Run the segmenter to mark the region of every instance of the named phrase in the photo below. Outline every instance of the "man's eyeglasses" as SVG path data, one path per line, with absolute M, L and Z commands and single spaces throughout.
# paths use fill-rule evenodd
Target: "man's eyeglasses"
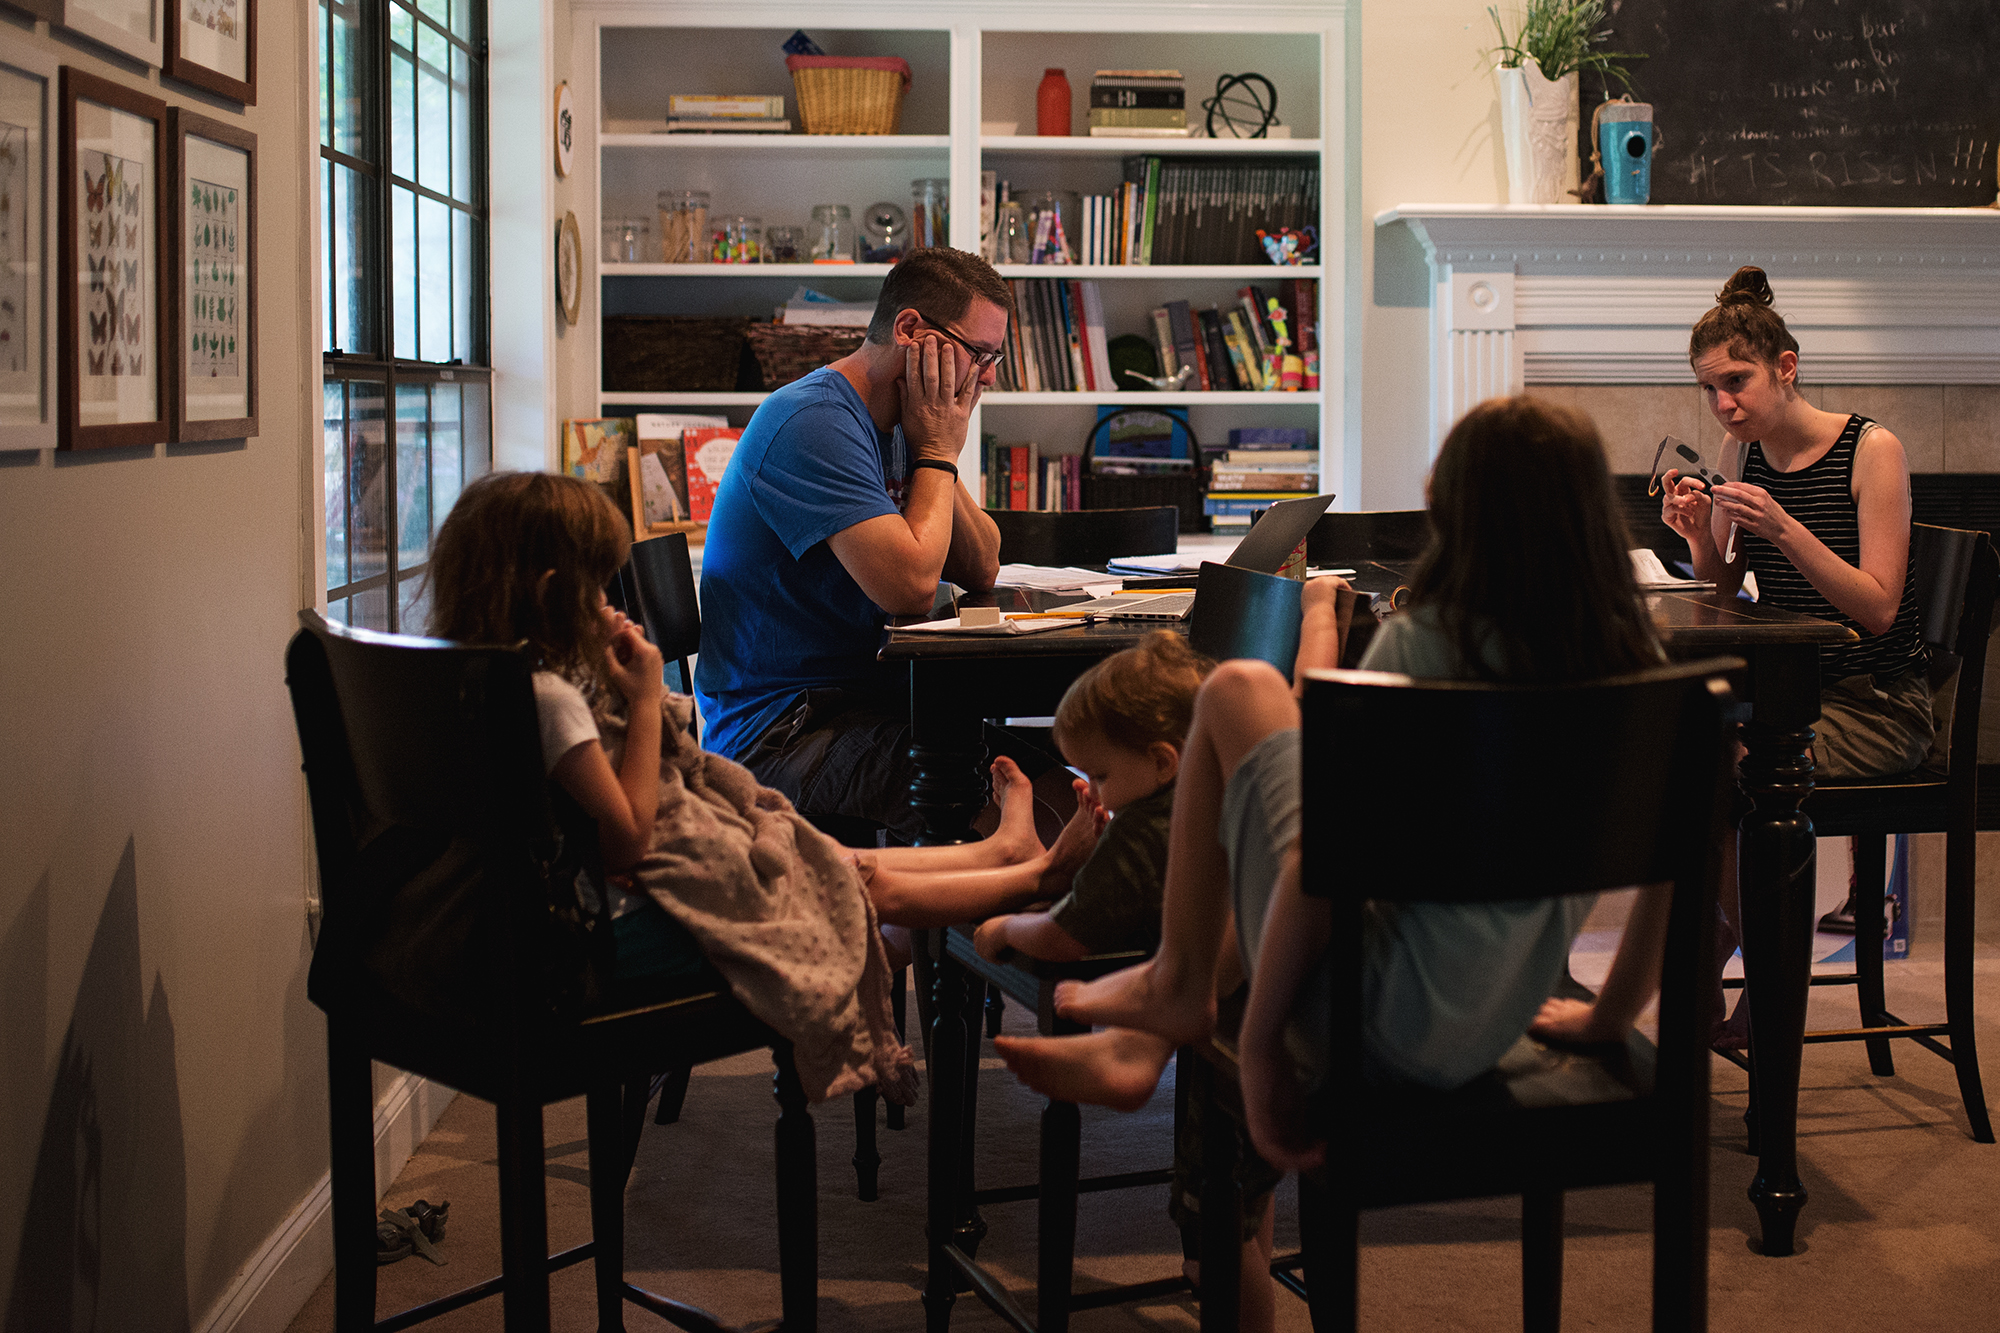
M 977 348 L 966 342 L 963 338 L 942 326 L 925 318 L 926 326 L 948 338 L 969 354 L 974 369 L 983 369 L 998 363 L 1005 354 L 1005 348 L 990 351 Z

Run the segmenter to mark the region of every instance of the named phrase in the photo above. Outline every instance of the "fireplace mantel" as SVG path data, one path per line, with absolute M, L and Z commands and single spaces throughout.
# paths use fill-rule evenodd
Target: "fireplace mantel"
M 1405 204 L 1377 214 L 1376 226 L 1406 225 L 1422 245 L 1431 269 L 1431 448 L 1463 410 L 1486 397 L 1538 383 L 1688 383 L 1687 333 L 1729 273 L 1747 263 L 1769 272 L 1780 311 L 1801 343 L 1810 373 L 1816 382 L 1883 384 L 2000 383 L 2000 210 L 1686 206 L 1466 205 Z

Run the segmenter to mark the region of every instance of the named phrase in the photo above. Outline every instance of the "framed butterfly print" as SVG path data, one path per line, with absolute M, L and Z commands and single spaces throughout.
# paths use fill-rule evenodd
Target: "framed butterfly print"
M 52 164 L 58 89 L 56 61 L 25 47 L 0 57 L 0 450 L 39 449 L 55 445 L 54 267 L 49 250 L 55 238 L 50 223 L 55 175 Z
M 256 136 L 240 128 L 177 107 L 169 112 L 170 192 L 167 209 L 168 339 L 173 348 L 172 441 L 248 438 L 257 434 L 255 306 Z
M 58 448 L 67 449 L 140 446 L 166 441 L 170 425 L 167 409 L 170 376 L 163 362 L 161 196 L 166 104 L 131 89 L 67 66 L 62 69 L 58 175 Z
M 256 0 L 158 0 L 166 15 L 164 74 L 244 104 L 256 103 L 255 35 L 256 31 Z

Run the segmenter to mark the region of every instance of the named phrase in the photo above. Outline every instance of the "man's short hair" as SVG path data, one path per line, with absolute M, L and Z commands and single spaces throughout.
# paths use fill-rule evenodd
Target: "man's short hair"
M 867 332 L 867 342 L 878 344 L 892 343 L 894 320 L 903 309 L 914 309 L 932 324 L 957 323 L 964 315 L 975 298 L 989 302 L 1012 315 L 1010 287 L 990 264 L 973 254 L 945 247 L 927 247 L 913 251 L 894 266 L 883 282 L 878 303 Z

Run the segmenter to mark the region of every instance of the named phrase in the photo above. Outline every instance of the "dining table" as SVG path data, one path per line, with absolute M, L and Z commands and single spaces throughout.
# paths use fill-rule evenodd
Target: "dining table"
M 1808 1198 L 1796 1165 L 1797 1108 L 1815 912 L 1815 836 L 1804 806 L 1813 789 L 1812 727 L 1819 717 L 1819 650 L 1855 637 L 1848 627 L 1700 587 L 1646 593 L 1654 624 L 1670 655 L 1683 660 L 1733 655 L 1745 663 L 1731 678 L 1742 714 L 1740 782 L 1749 807 L 1738 825 L 1738 885 L 1746 994 L 1750 1008 L 1751 1148 L 1758 1166 L 1747 1193 L 1759 1216 L 1762 1254 L 1780 1257 L 1794 1252 L 1798 1217 Z M 1051 715 L 1068 684 L 1097 661 L 1143 639 L 1157 624 L 1099 620 L 1030 635 L 957 636 L 892 629 L 880 659 L 908 668 L 914 769 L 910 800 L 924 820 L 923 844 L 963 842 L 987 798 L 985 719 Z M 1364 595 L 1351 652 L 1358 654 L 1375 622 L 1406 600 L 1410 569 L 1405 565 L 1355 560 L 1346 578 Z M 1081 596 L 1005 588 L 957 597 L 956 607 L 985 605 L 1013 612 L 1044 612 Z M 964 986 L 945 956 L 941 932 L 934 932 L 933 1022 L 948 1022 L 963 996 L 939 1002 L 945 991 Z

